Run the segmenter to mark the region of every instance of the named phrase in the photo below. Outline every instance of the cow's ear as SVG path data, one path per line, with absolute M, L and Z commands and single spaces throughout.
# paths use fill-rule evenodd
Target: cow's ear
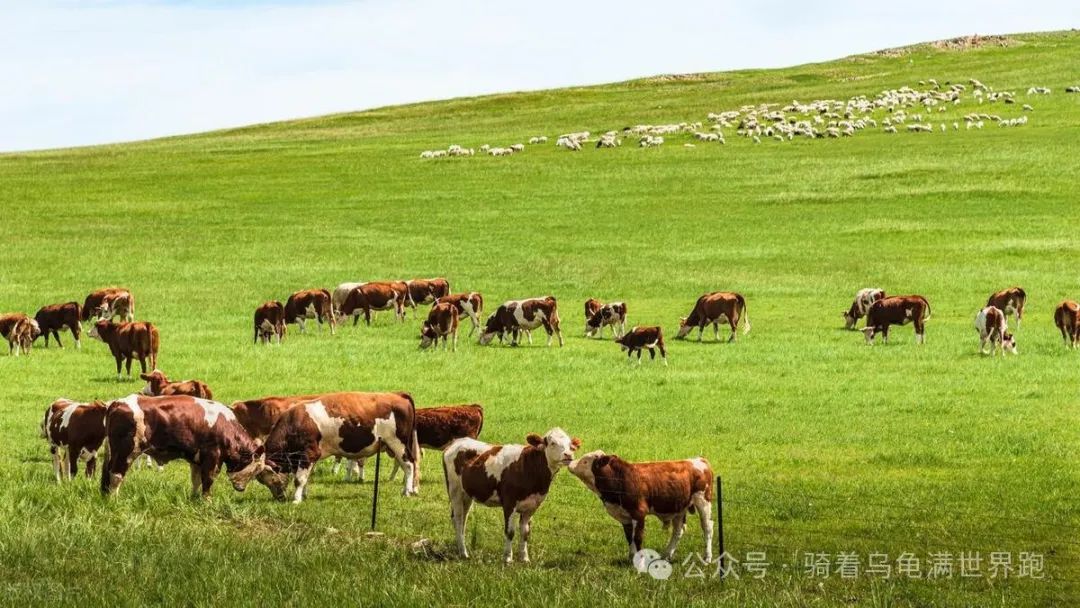
M 602 468 L 607 466 L 611 461 L 611 455 L 602 455 L 595 460 L 593 466 L 598 468 Z
M 530 445 L 536 447 L 540 447 L 544 445 L 544 439 L 540 436 L 534 433 L 531 433 L 526 436 L 526 442 Z
M 571 441 L 571 451 L 575 451 L 579 448 L 581 444 L 581 440 L 578 438 L 572 438 Z
M 150 379 L 150 375 L 145 373 L 140 373 L 140 378 L 143 380 L 149 381 Z

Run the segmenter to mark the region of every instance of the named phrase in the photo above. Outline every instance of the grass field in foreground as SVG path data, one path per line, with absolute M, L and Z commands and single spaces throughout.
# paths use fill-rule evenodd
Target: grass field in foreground
M 636 574 L 624 564 L 621 530 L 580 483 L 564 471 L 534 521 L 531 565 L 502 566 L 499 512 L 477 507 L 470 521 L 471 562 L 452 559 L 452 534 L 438 457 L 427 454 L 419 499 L 402 499 L 397 484 L 383 487 L 379 538 L 366 538 L 372 484 L 345 484 L 320 466 L 302 506 L 274 503 L 261 485 L 237 495 L 222 478 L 208 504 L 189 502 L 186 466 L 133 473 L 116 500 L 103 501 L 91 480 L 56 486 L 38 426 L 43 409 L 56 397 L 113 399 L 142 388 L 142 382 L 115 383 L 108 349 L 99 343 L 0 360 L 0 596 L 5 604 L 478 605 L 1070 605 L 1080 598 L 1079 355 L 1062 348 L 1051 314 L 1062 297 L 1080 297 L 1075 269 L 1080 127 L 1080 96 L 1062 92 L 1079 78 L 1080 34 L 1016 35 L 1014 46 L 954 52 L 920 46 L 898 57 L 867 55 L 780 70 L 737 72 L 421 104 L 132 144 L 0 156 L 0 310 L 33 312 L 43 304 L 82 298 L 93 288 L 120 283 L 136 292 L 138 317 L 160 325 L 162 369 L 175 377 L 205 379 L 223 402 L 264 395 L 346 389 L 411 391 L 420 405 L 480 401 L 487 411 L 484 440 L 509 443 L 558 425 L 584 440 L 583 450 L 603 449 L 633 460 L 706 456 L 724 479 L 727 547 L 738 558 L 763 550 L 773 565 L 763 581 L 686 579 L 681 565 L 667 582 Z M 566 152 L 547 144 L 513 157 L 420 161 L 421 149 L 512 144 L 537 134 L 620 129 L 627 124 L 690 121 L 744 104 L 868 95 L 931 77 L 956 82 L 973 77 L 1036 106 L 1026 127 L 918 135 L 863 132 L 850 139 L 754 144 L 728 133 L 728 145 L 683 149 L 677 136 L 661 149 Z M 455 289 L 482 290 L 488 302 L 551 293 L 560 299 L 567 343 L 565 348 L 461 346 L 457 354 L 417 352 L 418 321 L 396 326 L 385 314 L 370 328 L 344 328 L 337 336 L 291 333 L 282 347 L 252 347 L 249 315 L 258 303 L 299 289 L 347 281 L 437 275 L 449 277 Z M 754 330 L 734 344 L 670 342 L 670 365 L 629 366 L 612 342 L 582 339 L 581 301 L 626 299 L 632 324 L 662 324 L 669 338 L 698 295 L 719 288 L 745 293 Z M 944 579 L 805 577 L 802 552 L 872 554 L 915 554 L 981 552 L 985 574 L 991 551 L 1044 554 L 1046 579 Z M 914 346 L 910 327 L 896 329 L 889 346 L 865 347 L 861 334 L 843 331 L 840 313 L 864 286 L 926 295 L 934 309 L 925 346 Z M 1030 303 L 1019 337 L 1020 357 L 979 357 L 972 319 L 989 293 L 1012 284 L 1026 287 Z M 690 525 L 676 559 L 701 550 L 701 531 Z M 651 519 L 646 544 L 659 549 L 667 534 Z M 1052 86 L 1054 94 L 1027 99 L 1028 86 Z M 414 554 L 412 543 L 431 538 L 433 552 Z M 941 117 L 950 122 L 974 107 L 961 105 Z M 982 108 L 1019 116 L 1019 106 Z

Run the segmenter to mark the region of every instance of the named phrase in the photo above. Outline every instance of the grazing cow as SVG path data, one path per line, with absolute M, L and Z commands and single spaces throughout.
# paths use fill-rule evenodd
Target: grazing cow
M 446 278 L 433 278 L 431 279 L 414 279 L 405 281 L 408 291 L 408 305 L 414 308 L 420 304 L 427 304 L 432 303 L 444 296 L 450 295 L 450 286 Z
M 428 317 L 423 323 L 420 338 L 420 348 L 424 349 L 434 345 L 436 349 L 441 338 L 445 350 L 448 341 L 452 341 L 452 350 L 456 353 L 459 321 L 459 312 L 457 307 L 448 303 L 442 303 L 433 305 L 430 311 Z
M 338 311 L 339 318 L 343 320 L 349 316 L 354 316 L 354 327 L 359 319 L 359 312 L 363 312 L 365 323 L 370 327 L 372 311 L 393 310 L 396 317 L 399 321 L 404 321 L 406 299 L 408 298 L 408 289 L 403 282 L 368 282 L 361 286 L 353 289 L 347 296 Z
M 863 330 L 867 343 L 872 344 L 875 337 L 878 333 L 882 334 L 882 343 L 887 343 L 890 325 L 904 325 L 910 322 L 914 323 L 916 343 L 925 343 L 925 322 L 930 319 L 931 311 L 927 299 L 920 295 L 907 295 L 887 297 L 872 304 L 867 313 L 867 325 Z
M 613 335 L 616 339 L 621 336 L 627 331 L 625 327 L 627 310 L 626 304 L 622 302 L 615 302 L 607 304 L 601 304 L 591 315 L 587 314 L 585 336 L 589 337 L 595 335 L 601 338 L 604 326 L 611 326 Z M 590 302 L 599 303 L 595 300 L 589 300 L 585 305 L 588 312 Z
M 527 445 L 492 445 L 468 438 L 454 440 L 443 453 L 443 466 L 458 548 L 462 557 L 467 558 L 468 552 L 465 543 L 465 529 L 469 512 L 474 501 L 486 506 L 502 508 L 504 524 L 504 562 L 511 563 L 514 532 L 512 517 L 518 512 L 520 533 L 519 558 L 521 562 L 529 562 L 528 547 L 532 517 L 544 501 L 556 472 L 573 461 L 573 453 L 580 447 L 580 439 L 571 439 L 562 429 L 554 428 L 544 436 L 529 434 L 526 438 Z
M 38 310 L 34 318 L 44 337 L 46 349 L 48 347 L 50 334 L 54 337 L 58 346 L 62 348 L 59 331 L 65 328 L 70 330 L 77 348 L 81 348 L 81 337 L 82 329 L 80 321 L 82 316 L 82 308 L 76 301 L 63 304 L 57 304 L 45 306 Z
M 532 343 L 531 330 L 542 325 L 548 335 L 547 346 L 551 346 L 554 334 L 558 336 L 560 347 L 565 345 L 561 331 L 556 299 L 552 296 L 543 297 L 503 302 L 487 320 L 485 329 L 479 339 L 480 345 L 487 345 L 497 335 L 502 343 L 505 333 L 509 332 L 512 336 L 511 346 L 517 346 L 521 331 L 526 331 L 530 345 Z
M 331 294 L 327 289 L 311 289 L 295 292 L 289 297 L 285 305 L 284 314 L 284 322 L 288 324 L 297 323 L 302 334 L 306 329 L 306 320 L 315 319 L 321 332 L 323 322 L 329 324 L 331 335 L 335 333 L 335 318 L 333 312 Z
M 306 495 L 307 484 L 312 470 L 319 460 L 328 456 L 340 456 L 350 459 L 370 456 L 385 448 L 405 469 L 404 496 L 418 494 L 419 471 L 415 466 L 418 448 L 414 434 L 415 408 L 412 398 L 408 393 L 375 393 L 343 392 L 320 395 L 313 400 L 299 403 L 282 413 L 265 442 L 268 464 L 272 468 L 259 479 L 268 486 L 276 499 L 284 500 L 289 474 L 294 476 L 295 491 L 293 501 L 298 504 Z
M 980 353 L 985 354 L 988 342 L 990 347 L 989 354 L 994 355 L 998 349 L 1004 355 L 1006 351 L 1018 354 L 1016 343 L 1013 334 L 1008 332 L 1005 312 L 994 306 L 987 306 L 978 312 L 975 321 L 975 327 L 980 337 Z
M 593 451 L 574 461 L 569 467 L 570 472 L 581 480 L 588 489 L 599 496 L 608 514 L 622 524 L 631 562 L 642 547 L 646 516 L 652 513 L 662 521 L 665 528 L 671 525 L 672 529 L 670 540 L 662 556 L 665 560 L 672 560 L 678 543 L 683 534 L 688 512 L 698 514 L 705 542 L 704 562 L 712 562 L 712 542 L 713 526 L 711 516 L 714 474 L 708 462 L 702 457 L 685 460 L 633 463 L 600 451 Z
M 698 299 L 688 317 L 681 318 L 679 331 L 676 338 L 683 340 L 695 326 L 699 329 L 698 342 L 702 341 L 702 335 L 705 327 L 711 323 L 713 327 L 715 340 L 719 341 L 719 323 L 725 322 L 729 324 L 731 332 L 728 342 L 736 341 L 736 328 L 741 316 L 743 323 L 743 333 L 747 334 L 752 329 L 746 309 L 746 300 L 741 294 L 732 292 L 714 292 L 703 295 Z
M 142 374 L 147 371 L 146 361 L 149 357 L 151 369 L 156 369 L 160 339 L 158 329 L 149 322 L 129 322 L 115 323 L 110 320 L 99 320 L 89 331 L 89 336 L 108 344 L 116 362 L 117 380 L 121 379 L 121 363 L 126 360 L 126 370 L 130 378 L 132 358 L 138 358 Z
M 865 288 L 858 291 L 848 311 L 843 313 L 845 324 L 845 329 L 854 330 L 859 319 L 864 317 L 873 303 L 886 297 L 885 291 L 878 288 Z
M 257 443 L 263 443 L 282 414 L 287 410 L 298 403 L 317 399 L 319 395 L 313 394 L 311 395 L 287 396 L 282 397 L 273 396 L 250 400 L 233 402 L 231 407 L 239 422 Z
M 1016 328 L 1020 328 L 1024 307 L 1026 303 L 1026 292 L 1020 287 L 1013 287 L 996 292 L 988 298 L 987 306 L 993 306 L 1001 310 L 1007 317 L 1010 313 L 1015 315 L 1016 319 Z
M 94 291 L 87 296 L 82 307 L 80 320 L 84 322 L 94 319 L 102 319 L 111 320 L 118 316 L 124 321 L 129 322 L 134 321 L 134 296 L 127 288 L 111 287 Z
M 0 316 L 0 334 L 9 342 L 9 355 L 19 356 L 23 352 L 29 354 L 34 340 L 41 334 L 37 322 L 23 313 L 9 313 Z
M 116 493 L 133 461 L 144 453 L 161 465 L 176 459 L 187 460 L 191 470 L 192 496 L 208 498 L 214 481 L 223 464 L 235 490 L 243 492 L 251 479 L 257 479 L 267 468 L 262 447 L 257 445 L 238 422 L 232 410 L 220 403 L 184 395 L 150 397 L 133 394 L 109 404 L 105 419 L 106 436 L 108 441 L 107 460 L 101 479 L 101 492 L 106 495 Z
M 632 361 L 632 356 L 636 351 L 638 364 L 641 363 L 642 350 L 647 349 L 650 354 L 650 359 L 655 359 L 655 349 L 659 350 L 663 363 L 667 366 L 666 352 L 661 328 L 657 326 L 649 327 L 633 327 L 630 331 L 615 339 L 615 343 L 627 351 L 628 361 Z
M 81 403 L 62 398 L 53 402 L 45 412 L 41 427 L 42 437 L 48 441 L 57 482 L 77 476 L 79 460 L 86 460 L 85 475 L 90 479 L 96 470 L 97 456 L 105 438 L 105 404 L 99 401 L 88 403 Z
M 143 388 L 142 394 L 148 396 L 186 395 L 209 400 L 213 399 L 212 391 L 204 382 L 197 380 L 190 380 L 172 383 L 162 371 L 156 369 L 148 374 L 144 373 L 140 374 L 140 378 L 148 382 L 147 386 Z
M 336 317 L 340 317 L 339 312 L 342 304 L 352 290 L 365 284 L 364 282 L 346 282 L 338 285 L 332 293 L 332 306 Z
M 1080 305 L 1076 301 L 1066 300 L 1061 303 L 1055 310 L 1054 316 L 1055 324 L 1061 333 L 1067 347 L 1076 348 L 1080 340 Z
M 255 310 L 254 317 L 254 334 L 253 343 L 257 343 L 261 340 L 269 345 L 273 337 L 277 337 L 277 343 L 281 343 L 286 332 L 285 313 L 285 308 L 280 301 L 273 300 L 264 303 Z
M 584 304 L 585 318 L 586 324 L 603 306 L 602 302 L 593 298 L 588 298 Z
M 469 335 L 470 338 L 480 325 L 479 315 L 483 312 L 483 298 L 481 294 L 477 292 L 470 292 L 443 296 L 436 300 L 436 304 L 445 303 L 453 304 L 458 309 L 459 317 L 463 315 L 468 317 L 472 323 Z

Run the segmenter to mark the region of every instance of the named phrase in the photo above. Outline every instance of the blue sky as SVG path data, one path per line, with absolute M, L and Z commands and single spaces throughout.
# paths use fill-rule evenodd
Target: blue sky
M 1080 0 L 974 0 L 871 2 L 865 0 L 732 2 L 728 1 L 545 0 L 541 2 L 450 0 L 278 1 L 142 0 L 0 0 L 0 72 L 5 91 L 0 96 L 0 150 L 23 150 L 131 140 L 408 102 L 495 92 L 608 82 L 655 74 L 781 66 L 830 59 L 859 52 L 970 33 L 1003 33 L 1080 27 Z

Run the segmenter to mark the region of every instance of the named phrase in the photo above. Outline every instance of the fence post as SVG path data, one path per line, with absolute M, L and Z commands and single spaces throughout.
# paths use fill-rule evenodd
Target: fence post
M 722 480 L 719 474 L 716 478 L 716 502 L 717 524 L 717 535 L 719 567 L 722 572 L 725 568 L 725 546 L 723 516 L 723 497 Z
M 371 519 L 371 530 L 376 531 L 377 512 L 379 489 L 381 455 L 382 451 L 381 449 L 376 452 L 376 456 L 372 504 Z

